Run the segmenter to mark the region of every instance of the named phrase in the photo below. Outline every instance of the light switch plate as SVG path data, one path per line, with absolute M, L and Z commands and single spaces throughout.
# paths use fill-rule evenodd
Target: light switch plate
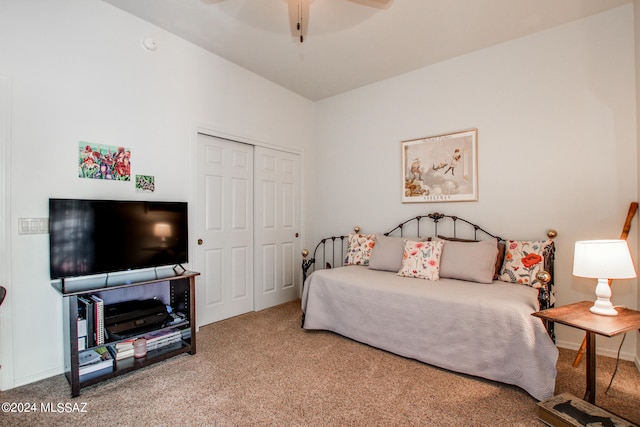
M 18 234 L 45 234 L 49 233 L 49 218 L 18 218 Z

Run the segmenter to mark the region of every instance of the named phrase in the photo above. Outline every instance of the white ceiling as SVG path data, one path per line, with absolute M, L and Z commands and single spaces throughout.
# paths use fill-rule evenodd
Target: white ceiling
M 602 12 L 629 3 L 634 0 L 311 0 L 307 36 L 302 44 L 290 31 L 287 0 L 103 0 L 166 30 L 311 100 L 315 101 L 470 52 Z

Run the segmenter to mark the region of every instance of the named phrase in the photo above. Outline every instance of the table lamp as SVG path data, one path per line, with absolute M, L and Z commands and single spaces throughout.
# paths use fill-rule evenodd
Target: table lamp
M 636 273 L 627 242 L 623 240 L 589 240 L 587 241 L 576 241 L 575 246 L 573 272 L 574 276 L 598 279 L 595 293 L 597 298 L 594 304 L 590 309 L 591 312 L 599 315 L 616 316 L 618 313 L 610 302 L 611 290 L 608 279 L 621 279 L 636 278 Z

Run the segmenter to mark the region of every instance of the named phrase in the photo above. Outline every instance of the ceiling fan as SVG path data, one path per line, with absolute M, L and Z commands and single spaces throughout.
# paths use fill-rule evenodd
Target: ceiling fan
M 304 43 L 304 37 L 306 36 L 309 18 L 309 5 L 316 0 L 287 0 L 288 4 L 289 18 L 292 35 L 299 38 L 300 43 Z M 347 0 L 366 6 L 379 8 L 384 7 L 391 3 L 394 0 Z
M 309 14 L 310 4 L 316 1 L 314 0 L 285 0 L 288 4 L 288 12 L 291 32 L 293 36 L 299 39 L 300 43 L 303 43 L 307 33 L 309 18 Z M 345 0 L 365 6 L 379 8 L 387 8 L 394 0 Z M 208 4 L 214 4 L 226 0 L 199 0 L 203 3 Z

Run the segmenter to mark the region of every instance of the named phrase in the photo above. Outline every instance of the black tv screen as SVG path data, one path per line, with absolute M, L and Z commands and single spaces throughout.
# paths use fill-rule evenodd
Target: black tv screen
M 50 237 L 50 277 L 56 279 L 179 264 L 188 262 L 188 220 L 187 202 L 130 201 L 62 199 L 49 199 Z

